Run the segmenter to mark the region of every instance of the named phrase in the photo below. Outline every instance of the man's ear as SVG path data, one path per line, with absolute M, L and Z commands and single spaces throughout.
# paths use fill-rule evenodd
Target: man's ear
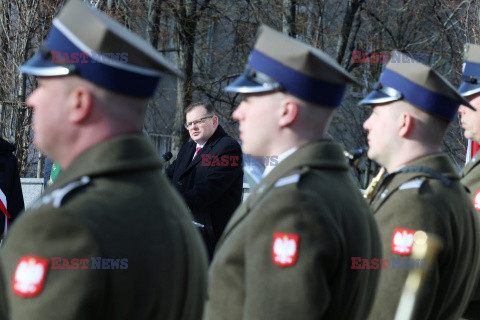
M 90 90 L 83 86 L 79 86 L 72 90 L 69 95 L 67 103 L 68 103 L 68 120 L 72 123 L 76 124 L 81 122 L 85 120 L 93 110 L 94 99 L 93 95 Z
M 282 99 L 280 110 L 280 116 L 279 123 L 280 127 L 283 127 L 291 125 L 296 119 L 298 115 L 299 110 L 299 106 L 297 102 L 293 99 L 289 97 Z
M 399 134 L 401 137 L 405 137 L 409 135 L 412 131 L 414 127 L 415 123 L 413 116 L 409 113 L 407 112 L 403 112 L 400 114 L 399 123 Z

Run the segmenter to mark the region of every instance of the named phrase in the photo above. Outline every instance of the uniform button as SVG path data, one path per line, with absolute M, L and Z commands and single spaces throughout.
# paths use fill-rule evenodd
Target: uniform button
M 176 183 L 181 186 L 182 185 L 182 181 L 180 180 Z

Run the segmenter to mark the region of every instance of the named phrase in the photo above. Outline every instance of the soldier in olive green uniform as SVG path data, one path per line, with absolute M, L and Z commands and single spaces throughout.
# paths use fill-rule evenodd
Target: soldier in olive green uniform
M 371 307 L 379 275 L 379 269 L 356 270 L 352 265 L 352 257 L 379 262 L 381 247 L 378 230 L 367 204 L 362 198 L 349 175 L 349 169 L 340 146 L 324 138 L 326 128 L 335 108 L 340 105 L 347 84 L 356 81 L 334 61 L 322 52 L 263 26 L 249 60 L 245 73 L 225 89 L 230 91 L 243 93 L 244 99 L 232 116 L 238 120 L 243 152 L 255 156 L 268 157 L 271 166 L 267 167 L 264 177 L 241 207 L 234 213 L 219 242 L 209 272 L 209 291 L 204 318 L 213 320 L 258 319 L 365 319 Z
M 468 44 L 466 49 L 466 59 L 463 72 L 463 82 L 458 90 L 460 94 L 469 100 L 470 104 L 478 110 L 480 106 L 480 45 Z M 470 199 L 477 212 L 477 217 L 480 213 L 480 154 L 477 153 L 466 165 L 460 173 L 461 183 L 468 188 Z M 461 127 L 465 130 L 464 134 L 467 139 L 472 139 L 473 141 L 480 142 L 480 112 L 473 110 L 463 105 L 459 107 L 458 113 L 460 116 Z M 471 302 L 464 315 L 464 318 L 471 319 L 478 319 L 480 312 L 480 287 L 477 282 L 477 287 L 476 291 L 472 297 L 473 302 Z
M 468 193 L 470 197 L 471 201 L 475 208 L 477 212 L 480 212 L 480 154 L 476 154 L 465 166 L 460 173 L 461 183 L 467 187 L 469 192 Z M 476 108 L 480 108 L 480 105 L 477 105 Z
M 441 143 L 450 121 L 455 117 L 458 107 L 462 103 L 468 104 L 448 82 L 430 68 L 398 52 L 394 52 L 374 89 L 360 104 L 372 104 L 372 115 L 364 122 L 364 128 L 368 131 L 369 157 L 384 166 L 388 173 L 381 183 L 371 203 L 380 231 L 383 242 L 383 258 L 388 260 L 388 268 L 382 270 L 379 286 L 370 319 L 393 319 L 408 272 L 414 268 L 430 268 L 427 278 L 417 295 L 415 319 L 459 319 L 473 290 L 474 280 L 479 273 L 480 228 L 467 195 L 449 158 L 441 152 Z M 418 230 L 435 234 L 441 238 L 444 247 L 436 261 L 416 261 L 411 259 L 414 232 Z
M 0 317 L 17 320 L 24 319 L 201 319 L 206 290 L 206 253 L 200 237 L 192 224 L 186 206 L 161 173 L 162 163 L 152 143 L 141 134 L 147 99 L 154 94 L 160 78 L 160 71 L 178 75 L 177 70 L 145 42 L 103 14 L 87 7 L 80 1 L 72 0 L 63 7 L 39 53 L 21 67 L 21 72 L 39 76 L 39 87 L 29 96 L 27 104 L 34 109 L 33 127 L 35 132 L 35 144 L 64 169 L 50 188 L 13 226 L 0 252 Z M 122 62 L 114 59 L 123 56 L 129 58 Z
M 471 105 L 478 109 L 480 106 L 480 45 L 469 44 L 467 50 L 465 66 L 463 72 L 463 82 L 458 90 L 460 94 L 468 99 Z M 480 212 L 480 157 L 477 153 L 463 169 L 460 174 L 462 183 L 469 189 L 472 202 L 476 210 Z M 471 139 L 480 143 L 480 113 L 470 109 L 464 106 L 460 106 L 458 112 L 461 118 L 461 127 L 465 130 L 464 134 L 467 139 Z

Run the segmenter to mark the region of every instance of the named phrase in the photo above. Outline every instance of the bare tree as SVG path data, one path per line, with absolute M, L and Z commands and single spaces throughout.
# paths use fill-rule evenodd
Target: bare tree
M 296 0 L 283 0 L 283 33 L 284 33 L 291 37 L 295 37 L 296 35 L 295 27 L 296 25 L 295 17 L 296 15 Z
M 355 17 L 362 4 L 364 3 L 364 0 L 348 0 L 341 30 L 337 45 L 336 54 L 336 58 L 339 63 L 342 63 L 345 53 L 347 46 L 348 40 L 351 33 L 352 28 Z
M 380 74 L 387 59 L 378 54 L 388 55 L 391 50 L 401 50 L 432 66 L 457 86 L 460 81 L 463 47 L 466 42 L 478 42 L 480 4 L 473 0 L 452 1 L 448 0 L 281 0 L 266 1 L 256 0 L 235 1 L 205 0 L 94 0 L 92 4 L 134 31 L 144 36 L 152 45 L 178 65 L 185 75 L 184 79 L 177 81 L 171 77 L 162 77 L 162 88 L 150 103 L 148 123 L 145 128 L 146 132 L 173 136 L 173 151 L 177 151 L 188 138 L 187 131 L 183 127 L 185 107 L 194 100 L 201 99 L 213 103 L 222 120 L 222 124 L 233 136 L 237 135 L 235 122 L 231 118 L 231 113 L 238 103 L 238 95 L 226 94 L 222 89 L 242 72 L 254 42 L 257 29 L 261 22 L 321 49 L 333 57 L 362 82 L 365 88 L 350 88 L 329 129 L 329 135 L 348 149 L 358 148 L 366 143 L 362 123 L 368 115 L 368 109 L 357 107 L 358 100 L 366 95 Z M 62 0 L 14 0 L 0 2 L 0 65 L 2 69 L 0 76 L 0 133 L 8 139 L 15 140 L 23 175 L 27 174 L 31 162 L 36 160 L 31 144 L 31 112 L 25 106 L 25 97 L 36 85 L 35 80 L 18 74 L 16 68 L 32 55 L 43 39 Z M 465 151 L 465 143 L 458 124 L 454 123 L 445 140 L 444 147 L 460 167 Z
M 31 146 L 32 139 L 30 126 L 32 113 L 25 103 L 27 92 L 31 85 L 25 75 L 18 73 L 18 67 L 26 61 L 32 54 L 45 35 L 45 31 L 49 28 L 56 8 L 61 1 L 49 1 L 47 5 L 44 1 L 24 0 L 0 1 L 0 63 L 3 71 L 0 75 L 0 99 L 2 108 L 0 113 L 2 126 L 1 135 L 10 140 L 14 140 L 16 147 L 16 154 L 19 164 L 21 175 L 25 177 L 30 169 L 30 165 L 35 159 L 35 153 Z
M 179 67 L 186 77 L 177 83 L 177 103 L 174 123 L 172 147 L 172 152 L 177 153 L 180 148 L 187 140 L 188 136 L 183 127 L 184 119 L 184 109 L 192 102 L 193 92 L 194 70 L 193 66 L 195 50 L 195 43 L 198 20 L 200 19 L 203 13 L 208 7 L 210 0 L 199 1 L 191 0 L 181 0 L 167 3 L 172 10 L 176 19 L 176 34 L 179 46 Z

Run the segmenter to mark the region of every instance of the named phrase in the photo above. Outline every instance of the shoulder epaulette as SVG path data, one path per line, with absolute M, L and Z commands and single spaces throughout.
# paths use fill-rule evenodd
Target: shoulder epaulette
M 84 175 L 80 180 L 74 181 L 68 184 L 64 187 L 60 189 L 55 190 L 49 194 L 44 196 L 39 199 L 33 204 L 31 208 L 37 208 L 45 204 L 52 203 L 53 208 L 59 208 L 64 198 L 70 193 L 74 190 L 87 184 L 90 182 L 90 177 Z
M 275 183 L 274 187 L 279 187 L 284 186 L 290 184 L 297 183 L 300 179 L 300 174 L 294 174 L 280 179 Z
M 414 189 L 420 189 L 425 180 L 423 179 L 416 179 L 414 180 L 408 181 L 402 184 L 398 189 L 399 190 Z

